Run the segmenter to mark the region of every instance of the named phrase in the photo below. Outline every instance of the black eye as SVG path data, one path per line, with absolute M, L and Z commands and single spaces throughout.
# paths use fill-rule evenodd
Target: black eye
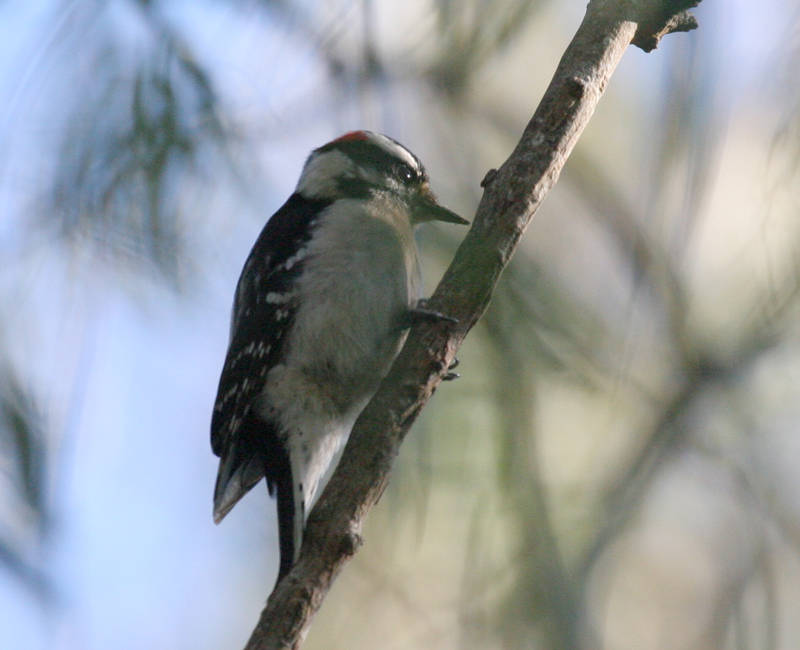
M 397 169 L 397 174 L 400 179 L 405 183 L 410 183 L 418 179 L 418 172 L 409 166 L 405 164 L 400 164 Z

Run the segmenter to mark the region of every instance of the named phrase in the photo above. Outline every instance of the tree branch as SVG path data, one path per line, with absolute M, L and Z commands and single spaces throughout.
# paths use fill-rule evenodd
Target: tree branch
M 360 533 L 365 517 L 385 488 L 402 440 L 437 386 L 463 340 L 487 308 L 495 285 L 532 217 L 555 182 L 577 140 L 592 115 L 616 65 L 631 41 L 649 52 L 666 32 L 691 30 L 697 24 L 686 9 L 698 3 L 692 0 L 591 0 L 581 25 L 566 51 L 541 102 L 513 153 L 499 170 L 490 170 L 481 185 L 485 188 L 474 222 L 429 303 L 430 308 L 458 319 L 458 323 L 422 323 L 413 328 L 397 361 L 354 427 L 339 465 L 309 518 L 299 561 L 272 593 L 245 650 L 299 649 L 334 578 L 361 545 Z

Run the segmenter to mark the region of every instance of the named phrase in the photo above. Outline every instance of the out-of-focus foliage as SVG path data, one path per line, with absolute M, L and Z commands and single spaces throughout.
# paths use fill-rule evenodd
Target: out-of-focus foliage
M 457 0 L 441 0 L 433 4 L 437 15 L 437 29 L 436 41 L 439 48 L 438 59 L 432 68 L 438 83 L 445 92 L 451 94 L 461 94 L 483 64 L 495 57 L 513 40 L 527 24 L 535 10 L 546 3 L 539 0 L 491 0 L 475 2 L 461 2 Z
M 17 373 L 7 365 L 0 368 L 0 456 L 4 477 L 3 488 L 8 516 L 0 529 L 0 562 L 26 585 L 43 597 L 48 597 L 50 588 L 48 582 L 37 566 L 35 555 L 39 549 L 29 541 L 45 534 L 48 512 L 44 492 L 46 483 L 44 433 L 41 417 L 29 392 L 23 386 Z
M 499 285 L 490 309 L 460 353 L 462 380 L 442 386 L 405 445 L 392 483 L 368 521 L 365 546 L 339 579 L 311 632 L 306 647 L 629 649 L 792 648 L 800 633 L 800 555 L 798 263 L 798 14 L 788 1 L 757 8 L 743 2 L 701 4 L 699 31 L 666 38 L 659 52 L 628 52 L 597 113 Z M 0 166 L 0 320 L 3 324 L 0 426 L 3 477 L 0 516 L 0 565 L 14 581 L 0 584 L 0 597 L 45 620 L 18 626 L 46 648 L 242 646 L 271 585 L 277 557 L 272 503 L 249 496 L 217 530 L 209 524 L 214 465 L 207 442 L 207 423 L 225 344 L 225 323 L 238 270 L 259 228 L 291 191 L 307 151 L 350 128 L 371 128 L 397 137 L 424 159 L 443 202 L 470 217 L 486 170 L 501 163 L 516 142 L 582 13 L 582 3 L 506 0 L 429 1 L 255 0 L 65 2 L 43 0 L 31 10 L 0 6 L 9 44 L 1 53 Z M 452 255 L 462 231 L 430 227 L 419 234 L 429 288 Z
M 211 80 L 179 37 L 151 4 L 143 3 L 138 12 L 131 6 L 125 19 L 140 23 L 135 27 L 144 32 L 131 44 L 120 33 L 132 26 L 109 19 L 108 32 L 82 49 L 83 70 L 73 72 L 78 89 L 65 120 L 51 198 L 45 205 L 42 216 L 46 228 L 55 228 L 64 239 L 89 238 L 90 242 L 77 241 L 77 246 L 92 245 L 118 263 L 128 260 L 137 268 L 151 263 L 168 282 L 178 283 L 188 256 L 184 248 L 184 231 L 192 229 L 192 217 L 181 212 L 181 196 L 188 174 L 212 173 L 208 159 L 213 160 L 213 145 L 221 145 L 225 137 Z

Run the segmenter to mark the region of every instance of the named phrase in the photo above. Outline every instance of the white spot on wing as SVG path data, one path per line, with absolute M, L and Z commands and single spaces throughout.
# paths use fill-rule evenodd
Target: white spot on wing
M 220 402 L 226 402 L 231 398 L 239 391 L 239 387 L 238 383 L 232 386 L 225 394 Z
M 292 299 L 294 295 L 293 292 L 280 293 L 276 292 L 270 292 L 265 295 L 265 300 L 267 304 L 284 304 Z
M 285 262 L 284 266 L 286 270 L 290 270 L 296 264 L 303 260 L 307 255 L 307 250 L 309 250 L 306 247 L 302 248 Z

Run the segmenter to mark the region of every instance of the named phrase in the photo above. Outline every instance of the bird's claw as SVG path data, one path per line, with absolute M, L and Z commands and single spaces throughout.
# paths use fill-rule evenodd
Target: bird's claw
M 451 371 L 458 366 L 460 362 L 458 358 L 454 358 L 450 365 L 448 366 L 448 370 L 442 377 L 442 381 L 452 381 L 460 378 L 460 374 Z
M 454 324 L 458 324 L 459 320 L 436 311 L 427 308 L 427 300 L 418 300 L 416 307 L 410 309 L 407 313 L 407 318 L 409 326 L 423 321 L 428 322 L 443 321 Z

